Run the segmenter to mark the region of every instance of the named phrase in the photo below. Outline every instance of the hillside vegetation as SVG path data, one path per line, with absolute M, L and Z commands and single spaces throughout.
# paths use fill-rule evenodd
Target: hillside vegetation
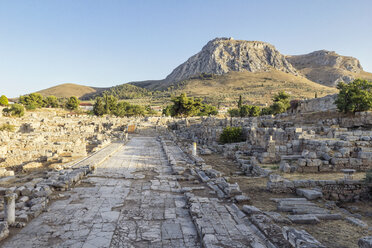
M 169 92 L 174 95 L 184 92 L 193 97 L 200 97 L 212 103 L 234 103 L 241 94 L 246 102 L 259 105 L 271 104 L 273 95 L 281 91 L 288 92 L 292 97 L 297 99 L 314 98 L 315 94 L 319 97 L 331 94 L 337 93 L 337 89 L 320 85 L 309 80 L 303 77 L 295 76 L 291 74 L 275 70 L 267 72 L 230 72 L 223 75 L 214 75 L 213 77 L 204 79 L 197 78 L 186 80 L 179 83 L 175 86 L 167 88 Z
M 121 85 L 115 86 L 104 91 L 98 92 L 97 93 L 88 95 L 82 98 L 83 99 L 87 100 L 89 99 L 93 99 L 99 96 L 102 96 L 104 92 L 105 93 L 109 95 L 112 95 L 117 98 L 121 100 L 128 99 L 133 99 L 147 97 L 152 95 L 151 91 L 144 88 L 138 87 L 134 85 L 128 84 L 123 84 Z

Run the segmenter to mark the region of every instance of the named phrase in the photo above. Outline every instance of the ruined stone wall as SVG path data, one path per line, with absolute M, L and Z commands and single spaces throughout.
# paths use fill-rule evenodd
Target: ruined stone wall
M 296 189 L 307 188 L 312 188 L 316 187 L 320 188 L 324 199 L 345 202 L 349 202 L 357 200 L 366 199 L 370 199 L 372 192 L 372 185 L 365 184 L 364 182 L 353 180 L 294 180 L 292 181 L 281 178 L 280 180 L 272 181 L 267 182 L 267 189 L 272 192 L 281 193 L 296 193 Z
M 86 156 L 88 152 L 93 152 L 105 146 L 115 139 L 122 139 L 125 131 L 128 124 L 134 124 L 140 130 L 147 130 L 155 134 L 159 127 L 165 127 L 170 118 L 153 118 L 149 117 L 143 118 L 119 118 L 111 116 L 100 117 L 85 115 L 73 115 L 57 113 L 55 110 L 42 110 L 34 112 L 26 112 L 25 116 L 20 118 L 10 117 L 2 117 L 0 120 L 0 125 L 7 123 L 15 127 L 15 132 L 0 131 L 0 167 L 9 167 L 36 168 L 44 165 L 61 164 L 71 161 L 77 158 Z
M 283 162 L 288 171 L 311 172 L 338 171 L 346 168 L 364 171 L 372 167 L 372 131 L 364 126 L 372 117 L 371 112 L 365 112 L 363 113 L 358 113 L 354 116 L 346 117 L 340 120 L 344 123 L 363 123 L 362 128 L 357 130 L 339 127 L 336 125 L 305 125 L 290 121 L 286 118 L 277 117 L 239 118 L 228 118 L 224 119 L 214 118 L 202 118 L 174 119 L 169 126 L 178 137 L 195 141 L 201 145 L 206 145 L 211 149 L 233 157 L 235 151 L 228 145 L 223 145 L 218 143 L 220 134 L 226 126 L 235 126 L 242 127 L 243 133 L 246 140 L 245 145 L 238 144 L 231 146 L 234 147 L 238 146 L 239 151 L 245 152 L 248 156 L 254 156 L 258 159 L 260 163 L 266 164 Z

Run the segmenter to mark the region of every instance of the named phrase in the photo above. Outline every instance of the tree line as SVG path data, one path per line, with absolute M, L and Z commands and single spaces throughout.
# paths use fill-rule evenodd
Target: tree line
M 77 110 L 81 101 L 77 97 L 73 96 L 69 98 L 58 98 L 54 96 L 43 97 L 40 93 L 32 93 L 19 97 L 18 102 L 9 106 L 9 99 L 4 95 L 0 96 L 0 106 L 5 106 L 3 112 L 5 116 L 24 116 L 25 108 L 28 110 L 33 110 L 37 108 L 65 108 L 69 110 Z M 341 82 L 336 86 L 339 90 L 335 103 L 339 111 L 345 113 L 351 113 L 372 110 L 372 82 L 360 79 L 356 79 L 348 84 Z M 119 101 L 117 97 L 106 92 L 103 95 L 95 98 L 92 114 L 99 116 L 107 114 L 122 117 L 152 115 L 157 113 L 149 106 L 134 105 L 124 101 Z M 216 107 L 206 103 L 198 98 L 188 97 L 186 93 L 183 93 L 179 96 L 171 98 L 172 104 L 165 107 L 162 112 L 165 116 L 181 117 L 218 115 L 218 111 Z M 251 117 L 284 113 L 290 108 L 292 103 L 298 102 L 298 100 L 290 101 L 291 96 L 287 93 L 283 91 L 274 95 L 272 99 L 273 103 L 270 106 L 262 108 L 254 105 L 244 105 L 241 95 L 239 98 L 237 108 L 228 109 L 228 114 L 232 117 Z M 140 94 L 149 94 L 146 90 L 142 91 L 135 86 L 131 85 L 126 85 L 115 88 L 115 92 L 122 97 L 121 91 L 126 88 L 130 87 L 132 91 L 136 91 Z
M 152 109 L 149 105 L 145 107 L 140 105 L 136 105 L 123 101 L 118 102 L 118 98 L 112 95 L 105 94 L 101 97 L 96 97 L 95 102 L 93 108 L 93 114 L 97 116 L 109 115 L 113 115 L 119 117 L 143 116 L 148 115 L 155 115 L 158 113 Z
M 171 102 L 173 103 L 165 107 L 162 112 L 165 116 L 179 117 L 198 116 L 204 116 L 217 115 L 218 111 L 216 107 L 202 102 L 202 100 L 198 98 L 188 97 L 186 93 L 181 93 L 181 95 L 177 97 L 172 97 Z

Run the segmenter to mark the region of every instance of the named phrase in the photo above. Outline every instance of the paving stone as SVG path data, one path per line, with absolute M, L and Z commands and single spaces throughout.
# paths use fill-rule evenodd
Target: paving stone
M 296 191 L 297 195 L 302 196 L 309 200 L 313 200 L 315 199 L 322 198 L 323 196 L 322 192 L 310 189 L 306 189 L 298 188 Z
M 292 220 L 290 221 L 297 224 L 316 224 L 320 222 L 318 218 L 314 215 L 310 214 L 306 214 L 302 215 L 288 215 L 288 219 Z
M 107 160 L 97 167 L 95 173 L 87 178 L 84 183 L 91 186 L 75 187 L 65 193 L 68 199 L 54 201 L 49 208 L 49 212 L 42 213 L 34 219 L 23 229 L 4 243 L 3 247 L 23 247 L 26 242 L 31 247 L 160 247 L 199 247 L 200 245 L 195 226 L 187 210 L 182 208 L 186 205 L 186 198 L 180 193 L 175 193 L 180 187 L 169 166 L 160 144 L 154 137 L 133 137 L 127 145 L 121 148 Z M 38 198 L 29 202 L 24 198 L 31 207 L 36 208 L 44 202 Z M 22 195 L 31 195 L 22 188 Z M 151 181 L 143 179 L 148 175 Z M 80 172 L 73 177 L 80 177 Z M 26 219 L 21 214 L 18 218 Z M 83 162 L 89 164 L 92 160 Z
M 359 247 L 362 248 L 372 248 L 372 236 L 367 236 L 369 237 L 364 237 L 359 240 L 358 243 Z

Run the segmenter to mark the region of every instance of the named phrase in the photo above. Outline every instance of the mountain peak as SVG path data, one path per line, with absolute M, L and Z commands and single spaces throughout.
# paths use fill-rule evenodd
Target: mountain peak
M 200 52 L 191 57 L 185 62 L 176 68 L 165 80 L 167 83 L 171 83 L 181 81 L 202 73 L 215 74 L 220 75 L 232 71 L 239 71 L 260 72 L 269 71 L 273 69 L 296 75 L 298 75 L 298 73 L 294 67 L 289 63 L 283 55 L 279 53 L 274 46 L 268 43 L 259 41 L 254 41 L 236 40 L 232 38 L 216 38 L 210 41 L 204 46 Z
M 329 86 L 335 86 L 338 82 L 342 81 L 347 83 L 352 81 L 356 78 L 356 74 L 363 73 L 363 69 L 361 65 L 359 60 L 353 57 L 340 55 L 333 51 L 323 50 L 319 50 L 306 54 L 302 55 L 286 56 L 287 60 L 299 71 L 312 81 Z
M 363 69 L 361 65 L 359 60 L 353 57 L 349 56 L 343 56 L 338 54 L 334 51 L 322 50 L 318 50 L 320 51 L 315 51 L 308 54 L 301 55 L 287 56 L 287 59 L 297 68 L 303 66 L 309 67 L 326 66 L 333 67 L 333 68 L 345 70 L 350 72 L 357 73 L 361 72 Z

